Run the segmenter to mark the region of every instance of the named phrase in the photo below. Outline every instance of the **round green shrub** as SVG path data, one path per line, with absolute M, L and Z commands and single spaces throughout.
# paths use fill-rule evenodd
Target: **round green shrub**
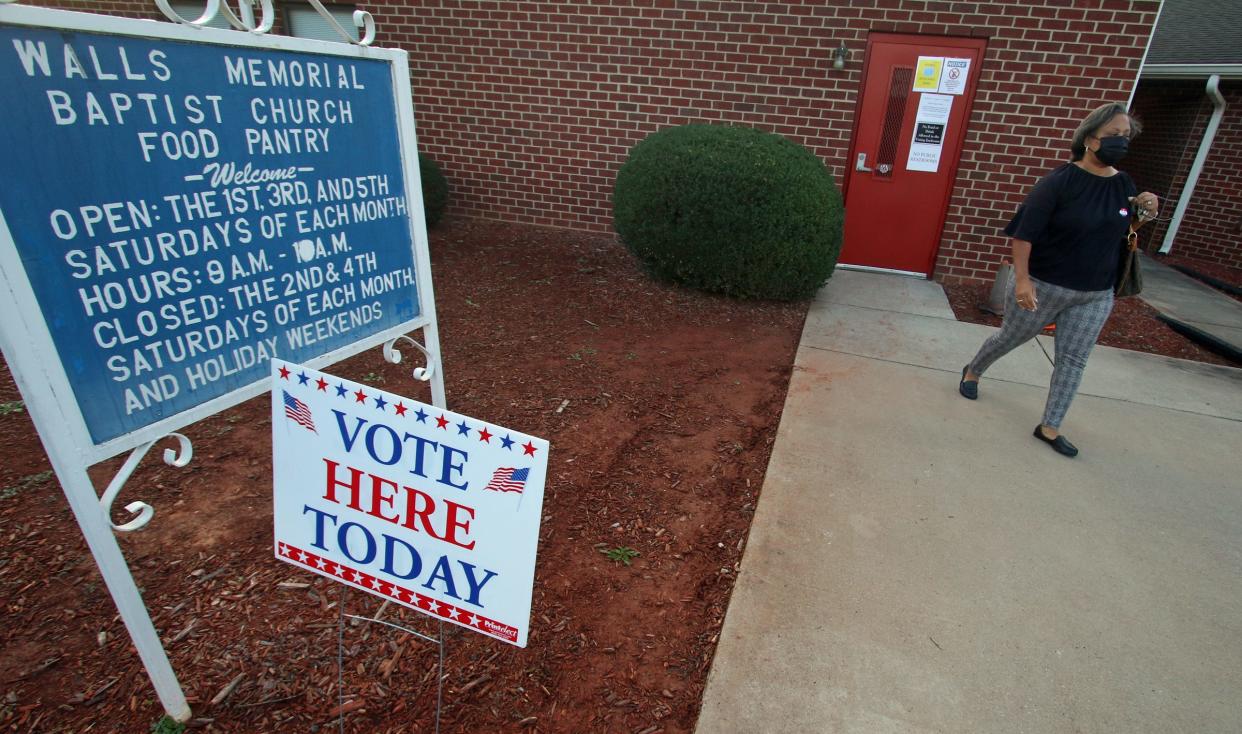
M 426 224 L 429 228 L 437 225 L 442 218 L 447 205 L 448 197 L 448 183 L 439 166 L 428 156 L 420 152 L 418 156 Z
M 831 276 L 840 252 L 844 212 L 840 192 L 825 165 L 811 151 L 778 135 L 749 128 L 708 125 L 686 125 L 657 131 L 635 146 L 617 176 L 614 194 L 614 225 L 622 241 L 653 274 L 700 289 L 743 298 L 791 300 L 810 298 Z

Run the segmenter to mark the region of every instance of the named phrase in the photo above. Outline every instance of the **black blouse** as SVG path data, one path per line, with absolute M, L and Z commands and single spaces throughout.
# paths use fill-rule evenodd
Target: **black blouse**
M 1036 184 L 1004 231 L 1008 236 L 1032 243 L 1029 265 L 1029 275 L 1039 280 L 1079 291 L 1098 291 L 1113 288 L 1122 246 L 1127 233 L 1133 207 L 1128 198 L 1137 195 L 1137 187 L 1124 171 L 1108 177 L 1094 175 L 1069 162 L 1053 170 Z

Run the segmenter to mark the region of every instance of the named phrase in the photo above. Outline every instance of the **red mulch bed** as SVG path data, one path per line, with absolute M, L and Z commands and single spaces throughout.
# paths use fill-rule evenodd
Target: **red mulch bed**
M 432 259 L 450 408 L 552 441 L 528 649 L 520 649 L 447 625 L 444 732 L 691 732 L 776 430 L 807 305 L 738 303 L 652 282 L 610 237 L 477 221 L 455 221 L 432 233 Z M 180 471 L 147 458 L 116 505 L 143 498 L 158 509 L 151 526 L 120 541 L 196 714 L 192 730 L 243 733 L 336 731 L 338 587 L 272 558 L 270 406 L 260 397 L 184 429 L 194 442 L 195 461 Z M 0 433 L 6 460 L 0 471 L 0 593 L 5 612 L 0 641 L 0 732 L 147 732 L 162 712 L 45 457 L 6 368 L 0 376 Z M 383 627 L 348 625 L 344 689 L 355 707 L 346 717 L 347 732 L 428 732 L 435 700 L 435 648 Z M 429 392 L 409 377 L 410 364 L 388 365 L 377 348 L 332 367 L 335 373 L 429 402 Z M 384 618 L 432 631 L 433 623 L 415 612 L 389 606 Z M 599 551 L 622 545 L 642 553 L 629 567 L 612 562 Z M 380 600 L 351 591 L 347 608 L 351 613 L 376 613 Z M 117 458 L 91 471 L 102 488 L 121 461 Z
M 1139 298 L 1133 297 L 1117 300 L 1113 311 L 1102 332 L 1098 343 L 1107 346 L 1226 366 L 1238 366 L 1221 356 L 1202 347 L 1174 331 L 1156 318 L 1157 311 Z M 969 283 L 943 286 L 958 320 L 1000 327 L 1001 318 L 980 310 L 979 305 L 987 302 L 992 287 L 992 283 Z

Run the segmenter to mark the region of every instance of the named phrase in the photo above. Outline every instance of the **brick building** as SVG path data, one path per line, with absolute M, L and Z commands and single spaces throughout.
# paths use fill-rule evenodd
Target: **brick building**
M 1164 213 L 1171 221 L 1158 221 L 1144 237 L 1148 252 L 1171 253 L 1214 264 L 1242 267 L 1242 4 L 1225 0 L 1178 0 L 1164 5 L 1132 105 L 1149 130 L 1136 141 L 1128 168 L 1140 184 L 1162 196 Z
M 379 29 L 375 44 L 409 50 L 420 147 L 440 163 L 451 182 L 454 209 L 463 215 L 610 232 L 612 183 L 631 146 L 665 126 L 696 122 L 754 126 L 782 134 L 819 154 L 844 189 L 847 206 L 846 262 L 928 275 L 946 281 L 988 279 L 1009 246 L 999 231 L 1035 180 L 1068 157 L 1068 138 L 1085 112 L 1105 101 L 1127 101 L 1134 92 L 1161 6 L 1160 0 L 1033 0 L 1023 3 L 920 0 L 823 0 L 815 2 L 728 2 L 681 0 L 518 2 L 495 0 L 369 0 L 357 6 L 371 12 Z M 1179 237 L 1187 237 L 1185 248 L 1229 259 L 1211 245 L 1236 227 L 1237 213 L 1223 225 L 1213 212 L 1237 189 L 1238 128 L 1237 105 L 1216 136 L 1220 151 L 1200 176 L 1196 202 L 1182 218 Z M 1203 116 L 1181 103 L 1189 89 L 1167 87 L 1153 74 L 1136 102 L 1151 111 L 1144 143 L 1170 137 L 1160 115 L 1181 119 L 1177 130 L 1194 128 Z M 37 0 L 36 4 L 141 17 L 159 17 L 149 0 Z M 925 58 L 968 62 L 958 90 L 918 86 Z M 314 12 L 304 3 L 278 3 L 276 32 L 316 34 Z M 1187 174 L 1144 161 L 1139 180 L 1168 199 Z M 938 141 L 933 172 L 912 168 L 914 148 Z M 902 247 L 916 251 L 903 261 L 885 259 Z M 334 5 L 333 12 L 346 19 L 354 6 Z M 924 102 L 934 97 L 948 99 L 941 111 Z

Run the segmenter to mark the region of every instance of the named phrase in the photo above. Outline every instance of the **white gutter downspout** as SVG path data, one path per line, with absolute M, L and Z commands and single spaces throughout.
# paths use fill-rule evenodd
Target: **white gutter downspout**
M 1171 250 L 1182 220 L 1192 198 L 1196 184 L 1212 145 L 1226 106 L 1223 96 L 1219 92 L 1220 75 L 1213 75 L 1207 80 L 1206 93 L 1213 101 L 1215 107 L 1202 139 L 1163 242 L 1159 250 L 1160 254 L 1168 254 Z
M 1145 67 L 1147 66 L 1147 60 L 1163 8 L 1164 0 L 1160 0 L 1160 4 L 1157 9 L 1155 21 L 1153 20 L 1151 31 L 1133 84 L 1126 104 L 1127 110 L 1132 110 L 1133 104 L 1137 91 L 1137 87 L 1143 75 Z

